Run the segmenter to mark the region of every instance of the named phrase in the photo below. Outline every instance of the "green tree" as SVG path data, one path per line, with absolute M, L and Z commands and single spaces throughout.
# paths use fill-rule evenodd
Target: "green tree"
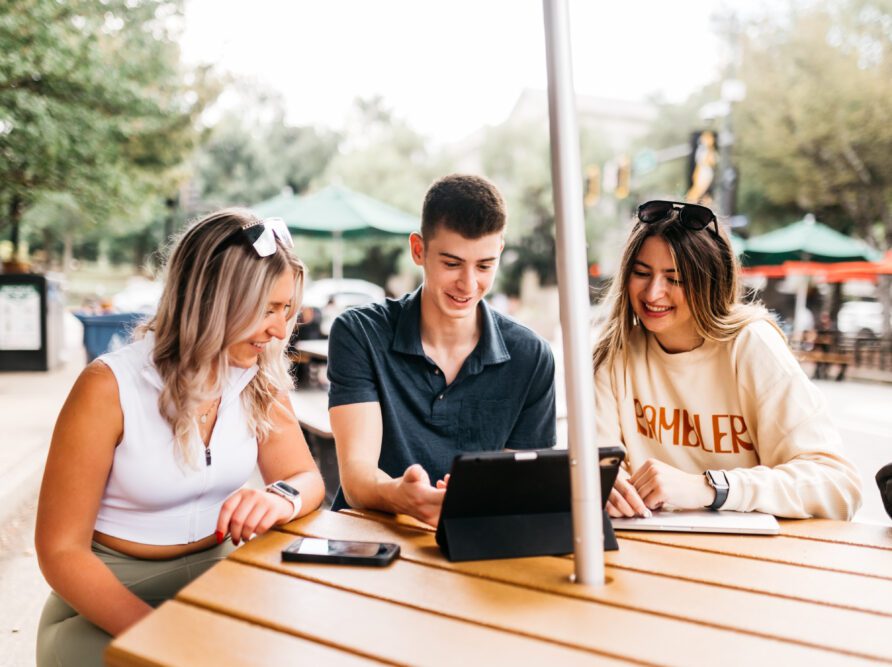
M 239 99 L 214 126 L 194 157 L 193 162 L 201 200 L 207 209 L 236 204 L 252 205 L 277 194 L 287 187 L 297 194 L 305 191 L 313 180 L 319 178 L 337 151 L 341 136 L 333 131 L 291 125 L 287 122 L 284 101 L 280 95 L 251 81 L 234 81 L 229 89 Z
M 744 200 L 763 211 L 794 208 L 816 214 L 818 218 L 843 232 L 865 239 L 880 248 L 892 248 L 892 2 L 888 0 L 839 0 L 833 3 L 793 5 L 783 20 L 752 22 L 745 31 L 741 75 L 749 92 L 736 117 Z M 892 335 L 889 318 L 892 307 L 892 279 L 881 277 L 878 295 L 884 308 L 883 329 L 885 336 Z
M 747 85 L 747 99 L 740 104 L 735 119 L 744 198 L 766 210 L 794 208 L 815 213 L 819 218 L 844 232 L 864 238 L 879 247 L 892 247 L 892 33 L 892 4 L 887 0 L 846 0 L 834 3 L 793 6 L 782 21 L 760 21 L 747 26 L 740 77 Z
M 501 272 L 502 288 L 511 295 L 518 292 L 523 272 L 528 269 L 535 270 L 542 285 L 555 285 L 557 281 L 555 246 L 555 225 L 551 176 L 551 162 L 547 121 L 543 119 L 537 122 L 509 123 L 486 129 L 481 150 L 481 161 L 484 173 L 495 181 L 505 196 L 510 218 L 507 234 L 506 248 L 509 252 Z M 582 164 L 601 164 L 611 155 L 606 143 L 594 130 L 583 128 L 580 132 L 581 156 Z M 598 237 L 608 222 L 590 213 L 587 222 L 587 236 L 591 242 Z M 596 259 L 591 251 L 589 260 Z
M 337 183 L 390 204 L 405 211 L 420 214 L 423 197 L 431 182 L 449 171 L 448 159 L 428 151 L 426 139 L 389 108 L 380 97 L 356 100 L 338 153 L 332 161 L 321 179 L 321 183 Z
M 213 91 L 205 69 L 190 73 L 190 86 L 179 64 L 179 51 L 175 40 L 182 2 L 175 0 L 7 0 L 0 12 L 0 228 L 9 227 L 14 244 L 18 242 L 20 224 L 25 210 L 48 192 L 68 192 L 96 224 L 145 224 L 136 211 L 149 195 L 173 187 L 171 170 L 193 146 L 195 118 Z
M 429 151 L 426 139 L 388 107 L 380 97 L 356 100 L 337 153 L 318 182 L 319 186 L 335 183 L 367 195 L 420 217 L 423 196 L 433 180 L 452 171 L 451 163 L 445 156 Z M 398 272 L 401 258 L 405 254 L 406 240 L 400 237 L 376 238 L 345 244 L 345 276 L 371 279 L 383 285 L 386 277 Z

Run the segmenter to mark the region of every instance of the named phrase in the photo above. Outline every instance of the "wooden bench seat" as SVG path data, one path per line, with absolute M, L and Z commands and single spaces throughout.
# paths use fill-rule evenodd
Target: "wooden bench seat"
M 328 411 L 328 397 L 325 390 L 300 389 L 290 392 L 291 403 L 312 454 L 317 464 L 325 482 L 326 493 L 323 507 L 329 508 L 340 485 L 335 446 Z
M 302 428 L 322 438 L 331 439 L 332 434 L 328 411 L 328 399 L 326 391 L 306 389 L 290 393 L 291 404 Z
M 852 353 L 838 352 L 826 352 L 818 350 L 797 350 L 794 353 L 798 361 L 802 362 L 831 364 L 842 365 L 846 366 L 854 363 L 854 357 Z

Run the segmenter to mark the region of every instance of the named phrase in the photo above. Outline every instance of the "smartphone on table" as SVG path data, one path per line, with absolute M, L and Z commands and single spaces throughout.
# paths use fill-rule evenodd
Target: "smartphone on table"
M 390 563 L 399 555 L 400 549 L 398 544 L 388 543 L 323 539 L 321 538 L 299 537 L 281 552 L 283 561 L 294 562 L 328 563 L 354 565 L 384 566 Z

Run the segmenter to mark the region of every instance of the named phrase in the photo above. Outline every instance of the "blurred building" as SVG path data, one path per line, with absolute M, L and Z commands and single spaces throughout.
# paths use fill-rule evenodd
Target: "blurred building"
M 601 135 L 615 154 L 628 152 L 633 142 L 647 132 L 657 115 L 657 107 L 647 102 L 610 99 L 584 95 L 576 95 L 579 130 L 591 129 Z M 548 106 L 547 91 L 527 89 L 522 92 L 509 115 L 497 127 L 514 126 L 526 126 L 537 123 L 541 125 L 543 132 L 548 133 Z M 457 171 L 478 173 L 482 171 L 480 152 L 487 129 L 485 126 L 449 148 L 455 160 Z

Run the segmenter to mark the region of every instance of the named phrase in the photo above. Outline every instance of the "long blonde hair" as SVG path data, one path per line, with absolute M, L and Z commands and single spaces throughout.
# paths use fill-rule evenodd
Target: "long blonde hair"
M 732 341 L 744 327 L 755 320 L 766 319 L 776 326 L 770 313 L 759 302 L 743 302 L 739 279 L 739 265 L 728 237 L 723 228 L 716 233 L 710 227 L 700 230 L 689 230 L 680 223 L 677 210 L 671 210 L 664 219 L 646 224 L 636 220 L 624 247 L 619 271 L 614 277 L 605 300 L 609 314 L 606 324 L 593 353 L 593 363 L 596 371 L 604 362 L 611 366 L 619 353 L 625 355 L 628 349 L 627 343 L 634 328 L 641 325 L 633 312 L 628 292 L 628 285 L 635 261 L 645 241 L 652 236 L 660 237 L 667 242 L 677 271 L 683 279 L 682 287 L 697 333 L 705 339 L 721 342 Z
M 244 227 L 259 221 L 248 209 L 230 208 L 214 212 L 194 223 L 174 242 L 165 269 L 165 285 L 155 316 L 137 330 L 137 337 L 153 331 L 155 338 L 152 358 L 163 384 L 158 408 L 174 433 L 177 455 L 188 464 L 195 464 L 195 454 L 189 446 L 197 427 L 193 416 L 200 403 L 221 394 L 230 369 L 228 347 L 250 336 L 264 318 L 269 293 L 277 279 L 290 270 L 294 277 L 295 285 L 286 331 L 288 335 L 293 330 L 302 296 L 305 266 L 277 240 L 275 253 L 261 258 L 241 232 Z M 277 393 L 293 387 L 285 356 L 286 341 L 267 345 L 258 360 L 259 370 L 241 394 L 248 418 L 248 426 L 260 442 L 268 436 L 273 426 L 271 415 Z

